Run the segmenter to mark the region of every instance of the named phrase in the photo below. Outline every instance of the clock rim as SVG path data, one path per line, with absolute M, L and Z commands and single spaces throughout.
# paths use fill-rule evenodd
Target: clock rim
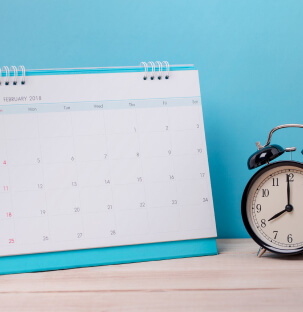
M 289 255 L 293 255 L 298 254 L 303 252 L 303 246 L 299 248 L 291 249 L 283 249 L 274 247 L 268 244 L 257 236 L 249 223 L 248 219 L 246 206 L 248 194 L 255 181 L 262 175 L 267 171 L 274 168 L 282 166 L 291 166 L 298 167 L 303 170 L 303 163 L 296 161 L 292 161 L 277 161 L 263 167 L 254 174 L 251 178 L 247 184 L 245 188 L 242 196 L 241 207 L 241 213 L 243 222 L 246 229 L 251 238 L 255 241 L 258 245 L 267 250 L 278 254 Z

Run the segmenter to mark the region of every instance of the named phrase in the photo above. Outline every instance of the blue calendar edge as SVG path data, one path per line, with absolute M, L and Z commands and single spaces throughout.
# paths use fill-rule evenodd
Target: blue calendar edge
M 172 259 L 177 258 L 182 258 L 204 256 L 217 254 L 216 238 L 206 238 L 202 239 L 197 239 L 157 243 L 111 247 L 55 252 L 0 257 L 0 275 L 21 273 L 25 273 L 47 271 L 77 268 L 130 263 Z
M 141 72 L 145 72 L 145 68 L 138 66 L 129 66 L 127 67 L 107 67 L 85 68 L 61 68 L 55 69 L 57 68 L 51 69 L 25 69 L 25 75 L 28 76 L 59 75 L 80 74 L 87 74 L 110 73 L 122 73 Z M 191 65 L 172 65 L 169 67 L 169 71 L 179 71 L 196 70 L 195 66 L 190 64 Z M 6 73 L 3 69 L 1 74 L 0 72 L 0 77 L 6 77 Z M 15 73 L 10 69 L 9 76 L 14 76 Z M 22 76 L 22 72 L 18 69 L 17 74 L 18 76 Z M 161 71 L 165 73 L 166 70 L 164 65 Z M 157 73 L 159 70 L 156 65 L 155 72 Z M 151 71 L 151 68 L 149 66 L 148 71 Z

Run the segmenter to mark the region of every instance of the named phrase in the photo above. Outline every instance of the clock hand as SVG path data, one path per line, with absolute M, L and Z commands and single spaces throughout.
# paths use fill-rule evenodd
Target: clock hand
M 281 215 L 286 212 L 291 212 L 293 210 L 293 206 L 291 205 L 286 205 L 285 209 L 276 214 L 267 221 L 270 221 L 280 216 Z
M 290 186 L 289 175 L 287 175 L 287 205 L 290 206 Z
M 267 220 L 270 221 L 278 217 L 284 213 L 288 211 L 286 208 L 285 209 L 276 214 L 272 217 L 269 219 Z
M 291 212 L 293 210 L 293 206 L 290 203 L 290 186 L 289 175 L 287 175 L 287 206 L 286 204 L 285 209 L 276 214 L 267 221 L 270 221 L 277 218 L 278 217 L 286 212 Z

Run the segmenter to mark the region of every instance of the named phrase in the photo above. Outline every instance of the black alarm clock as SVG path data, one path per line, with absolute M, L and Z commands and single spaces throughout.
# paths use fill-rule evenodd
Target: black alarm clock
M 248 168 L 252 169 L 264 166 L 254 174 L 246 186 L 242 198 L 241 209 L 243 221 L 247 231 L 252 238 L 260 247 L 258 257 L 262 256 L 266 250 L 279 254 L 290 255 L 303 252 L 303 163 L 291 160 L 287 161 L 280 161 L 270 162 L 280 156 L 285 152 L 292 152 L 296 150 L 296 147 L 284 148 L 276 144 L 270 144 L 273 133 L 277 130 L 282 128 L 295 127 L 303 128 L 302 124 L 287 124 L 276 127 L 270 131 L 267 142 L 264 146 L 257 142 L 258 151 L 251 155 L 248 161 Z

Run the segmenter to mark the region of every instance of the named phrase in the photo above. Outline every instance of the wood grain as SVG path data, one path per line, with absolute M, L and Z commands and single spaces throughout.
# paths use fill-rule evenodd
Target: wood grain
M 303 311 L 303 256 L 281 257 L 268 253 L 258 260 L 256 256 L 258 248 L 252 240 L 246 239 L 218 240 L 219 256 L 214 256 L 149 262 L 48 272 L 0 276 L 0 311 L 6 312 L 17 311 L 115 311 L 248 311 Z

